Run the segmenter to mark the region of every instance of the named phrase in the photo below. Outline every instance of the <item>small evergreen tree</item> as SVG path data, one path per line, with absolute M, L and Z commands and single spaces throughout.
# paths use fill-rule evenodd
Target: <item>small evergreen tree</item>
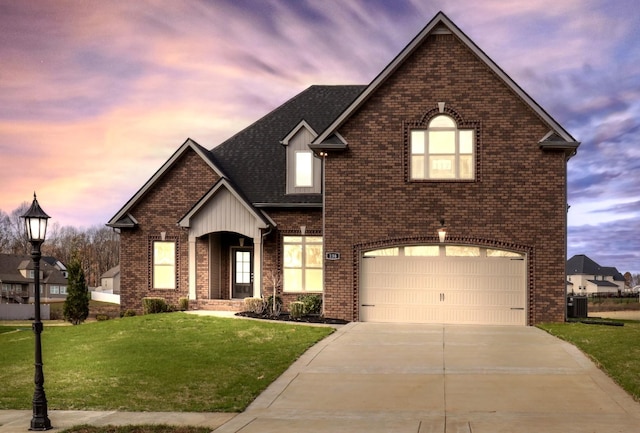
M 89 311 L 89 306 L 90 294 L 85 279 L 85 275 L 79 258 L 76 252 L 72 257 L 68 267 L 68 278 L 67 297 L 64 303 L 63 310 L 64 319 L 75 325 L 82 323 L 88 317 Z

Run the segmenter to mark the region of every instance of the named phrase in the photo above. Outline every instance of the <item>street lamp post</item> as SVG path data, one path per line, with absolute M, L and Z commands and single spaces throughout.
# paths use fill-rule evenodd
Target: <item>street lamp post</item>
M 25 219 L 26 234 L 32 246 L 32 251 L 31 255 L 34 265 L 34 286 L 35 320 L 32 326 L 35 337 L 35 371 L 34 380 L 35 386 L 33 400 L 33 415 L 29 430 L 41 431 L 48 430 L 52 428 L 47 412 L 47 402 L 44 387 L 44 376 L 42 366 L 41 334 L 43 330 L 43 326 L 40 316 L 40 263 L 41 253 L 40 248 L 45 239 L 47 222 L 49 216 L 42 210 L 37 201 L 36 195 L 34 191 L 34 198 L 31 206 L 27 212 L 20 217 Z

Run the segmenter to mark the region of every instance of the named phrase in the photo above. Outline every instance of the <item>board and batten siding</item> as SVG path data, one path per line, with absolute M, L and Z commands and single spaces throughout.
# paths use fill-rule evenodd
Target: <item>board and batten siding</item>
M 230 192 L 226 188 L 221 188 L 217 193 L 198 213 L 192 220 L 189 235 L 195 237 L 199 237 L 209 233 L 223 232 L 224 231 L 238 233 L 254 239 L 260 239 L 260 229 L 261 221 L 257 221 L 255 216 Z
M 220 188 L 210 200 L 199 209 L 197 213 L 190 218 L 189 235 L 189 295 L 191 299 L 196 299 L 196 263 L 197 259 L 195 243 L 197 238 L 211 233 L 228 232 L 237 233 L 252 238 L 254 247 L 253 252 L 253 263 L 254 271 L 257 276 L 253 282 L 253 296 L 259 296 L 262 282 L 261 274 L 262 254 L 262 240 L 261 229 L 266 227 L 263 221 L 259 220 L 253 212 L 230 191 L 225 188 Z M 215 287 L 215 279 L 210 287 L 210 291 L 223 290 Z
M 287 181 L 286 190 L 287 194 L 298 194 L 321 193 L 321 172 L 322 168 L 320 158 L 313 156 L 313 187 L 295 187 L 296 163 L 296 152 L 312 152 L 308 146 L 315 138 L 317 135 L 305 127 L 300 127 L 299 129 L 288 142 L 287 147 Z

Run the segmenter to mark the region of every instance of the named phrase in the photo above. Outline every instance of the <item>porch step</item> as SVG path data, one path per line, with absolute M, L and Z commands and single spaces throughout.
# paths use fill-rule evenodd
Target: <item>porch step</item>
M 211 311 L 226 311 L 239 312 L 244 311 L 244 300 L 216 300 L 218 299 L 208 300 L 201 299 L 191 303 L 190 307 L 193 309 L 197 309 Z

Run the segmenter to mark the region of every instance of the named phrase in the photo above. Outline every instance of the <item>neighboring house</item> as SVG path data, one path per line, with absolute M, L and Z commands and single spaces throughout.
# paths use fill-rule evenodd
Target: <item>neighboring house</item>
M 118 294 L 120 293 L 120 266 L 118 265 L 105 272 L 101 277 L 101 291 L 109 293 Z
M 567 281 L 567 294 L 586 295 L 611 294 L 619 294 L 624 292 L 626 283 L 624 276 L 614 267 L 605 267 L 600 265 L 585 255 L 575 255 L 568 260 L 566 265 Z
M 1 299 L 2 303 L 34 303 L 34 266 L 31 257 L 27 255 L 0 254 L 0 271 Z M 67 289 L 67 279 L 59 268 L 48 263 L 58 263 L 64 267 L 60 262 L 51 257 L 42 257 L 40 264 L 40 290 L 41 302 L 61 302 L 66 299 Z
M 53 266 L 59 270 L 65 278 L 68 278 L 68 271 L 65 265 L 54 257 L 47 256 L 43 256 L 41 260 L 46 261 L 49 265 Z
M 567 162 L 580 144 L 526 93 L 445 15 L 440 12 L 368 86 L 312 86 L 210 151 L 188 138 L 107 224 L 120 230 L 121 309 L 142 310 L 142 297 L 159 296 L 176 305 L 180 297 L 189 297 L 191 308 L 242 308 L 242 298 L 270 295 L 275 285 L 286 306 L 302 294 L 321 294 L 325 316 L 355 321 L 507 324 L 524 325 L 565 320 L 566 196 Z M 446 230 L 444 242 L 439 241 L 439 229 Z

